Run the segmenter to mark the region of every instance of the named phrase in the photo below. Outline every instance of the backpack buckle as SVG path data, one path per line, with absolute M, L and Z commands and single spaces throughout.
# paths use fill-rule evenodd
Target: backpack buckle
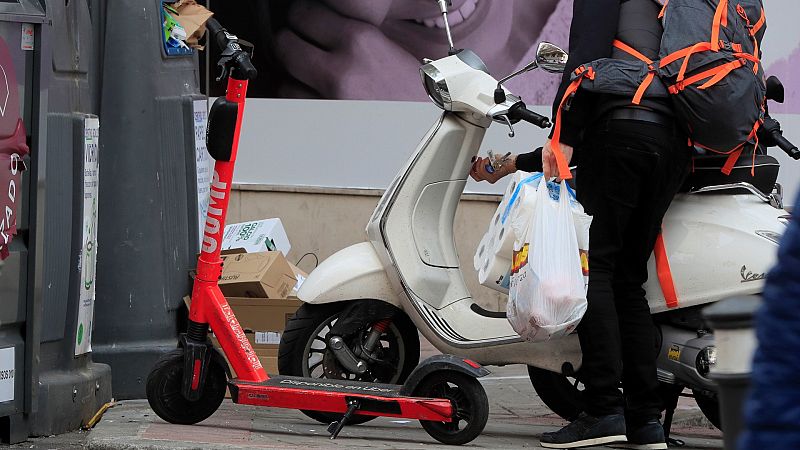
M 725 50 L 728 51 L 734 51 L 733 46 L 734 45 L 730 42 L 720 40 L 720 47 Z

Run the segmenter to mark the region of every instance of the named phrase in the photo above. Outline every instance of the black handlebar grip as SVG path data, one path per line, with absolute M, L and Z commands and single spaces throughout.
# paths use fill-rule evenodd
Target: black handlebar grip
M 797 146 L 796 146 L 789 141 L 777 130 L 773 130 L 771 134 L 777 145 L 783 150 L 791 157 L 796 160 L 800 160 L 800 151 Z
M 215 18 L 210 18 L 206 23 L 206 27 L 210 38 L 215 42 L 217 46 L 220 50 L 224 50 L 228 44 L 228 39 L 225 33 L 225 29 Z
M 524 104 L 520 102 L 509 110 L 508 117 L 513 120 L 521 120 L 532 124 L 542 128 L 548 128 L 552 125 L 549 118 L 529 110 L 528 110 Z
M 236 56 L 235 61 L 235 72 L 234 77 L 249 80 L 253 80 L 258 76 L 258 71 L 252 63 L 248 54 L 243 51 Z

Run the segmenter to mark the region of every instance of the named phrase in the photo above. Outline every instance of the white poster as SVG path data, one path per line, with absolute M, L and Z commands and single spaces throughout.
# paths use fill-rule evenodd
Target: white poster
M 208 210 L 211 178 L 213 167 L 213 161 L 208 153 L 206 145 L 206 132 L 208 116 L 208 107 L 207 100 L 195 100 L 193 107 L 195 147 L 196 154 L 198 209 L 198 220 L 199 242 L 202 246 L 203 232 L 207 210 Z
M 15 370 L 15 348 L 13 347 L 0 349 L 0 403 L 14 400 Z
M 75 345 L 75 355 L 77 356 L 91 351 L 91 336 L 93 321 L 93 312 L 95 297 L 95 275 L 97 251 L 98 176 L 99 168 L 98 164 L 99 142 L 99 118 L 86 118 L 84 126 L 84 167 L 83 180 L 84 184 L 83 209 L 82 246 L 79 261 L 79 271 L 81 275 L 79 289 L 78 326 Z

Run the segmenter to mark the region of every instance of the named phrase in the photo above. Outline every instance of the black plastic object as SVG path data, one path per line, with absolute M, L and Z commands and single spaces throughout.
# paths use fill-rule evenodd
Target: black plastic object
M 783 103 L 785 99 L 785 90 L 783 85 L 781 81 L 775 76 L 770 76 L 766 81 L 766 97 L 768 100 L 772 100 L 778 103 Z
M 420 382 L 427 376 L 434 372 L 447 370 L 462 373 L 475 378 L 479 378 L 488 375 L 490 371 L 474 362 L 457 356 L 446 354 L 431 356 L 418 365 L 410 375 L 400 390 L 400 395 L 413 395 Z
M 552 125 L 549 118 L 534 112 L 527 109 L 525 103 L 519 102 L 510 108 L 508 116 L 513 123 L 521 120 L 532 124 L 542 128 L 548 128 Z
M 239 104 L 234 102 L 230 102 L 223 97 L 219 97 L 215 101 L 211 108 L 208 118 L 207 137 L 207 149 L 212 158 L 218 161 L 230 161 L 232 153 L 232 149 L 239 109 Z

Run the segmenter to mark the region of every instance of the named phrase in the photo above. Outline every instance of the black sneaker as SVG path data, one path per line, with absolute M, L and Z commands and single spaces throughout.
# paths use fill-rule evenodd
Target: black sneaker
M 627 437 L 627 443 L 623 443 L 612 445 L 616 448 L 621 448 L 643 450 L 665 450 L 668 448 L 665 437 L 663 428 L 661 424 L 656 418 L 642 425 L 634 428 L 632 427 L 628 428 Z
M 620 442 L 626 442 L 626 429 L 624 415 L 616 414 L 594 417 L 582 412 L 573 422 L 557 431 L 544 433 L 540 440 L 540 446 L 547 448 L 568 449 Z

